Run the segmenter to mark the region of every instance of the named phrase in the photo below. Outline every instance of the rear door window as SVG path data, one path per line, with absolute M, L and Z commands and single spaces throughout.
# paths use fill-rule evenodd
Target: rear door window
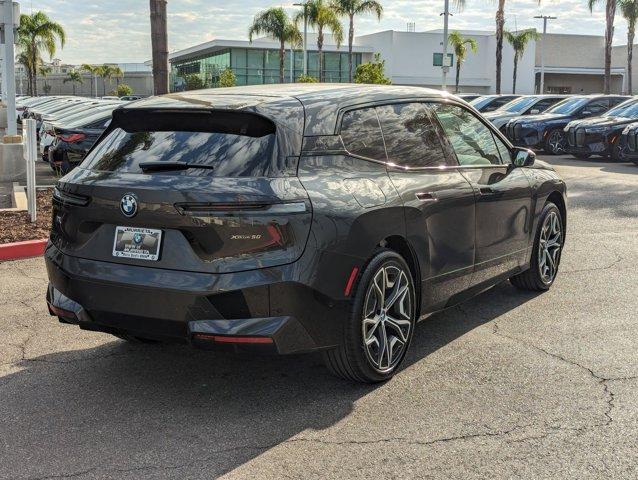
M 146 113 L 129 115 L 131 118 L 119 119 L 108 134 L 85 159 L 81 168 L 103 171 L 141 173 L 140 162 L 182 162 L 190 165 L 208 167 L 204 169 L 195 168 L 182 171 L 190 174 L 222 177 L 269 176 L 271 166 L 275 164 L 277 150 L 274 124 L 263 117 L 244 113 L 212 113 L 190 114 L 170 113 L 154 114 Z
M 377 109 L 386 146 L 389 161 L 404 167 L 413 168 L 439 166 L 446 165 L 446 160 L 436 128 L 429 115 L 427 106 L 422 103 L 404 103 L 379 107 Z
M 379 121 L 376 111 L 374 107 L 348 111 L 343 116 L 341 127 L 341 136 L 346 150 L 351 154 L 386 162 L 387 158 L 383 138 Z

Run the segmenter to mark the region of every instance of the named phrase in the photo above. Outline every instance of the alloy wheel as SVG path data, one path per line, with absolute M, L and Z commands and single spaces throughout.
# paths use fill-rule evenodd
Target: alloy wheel
M 373 368 L 382 373 L 392 370 L 401 360 L 407 348 L 414 320 L 413 291 L 410 284 L 410 276 L 401 268 L 395 265 L 387 265 L 382 267 L 375 273 L 366 293 L 363 312 L 362 335 L 364 348 L 368 360 Z
M 550 148 L 551 154 L 560 154 L 565 152 L 565 139 L 563 134 L 559 130 L 554 130 L 550 135 L 548 140 L 548 144 Z
M 552 210 L 546 217 L 543 223 L 540 234 L 538 249 L 538 261 L 540 274 L 542 281 L 546 284 L 552 283 L 557 273 L 562 245 L 562 233 L 561 222 L 556 212 Z

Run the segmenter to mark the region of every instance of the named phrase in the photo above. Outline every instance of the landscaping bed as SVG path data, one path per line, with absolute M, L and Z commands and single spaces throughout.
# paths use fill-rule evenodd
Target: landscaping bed
M 30 240 L 38 240 L 48 238 L 51 226 L 52 207 L 51 203 L 52 189 L 37 190 L 37 219 L 36 223 L 32 224 L 27 211 L 11 212 L 0 212 L 0 244 L 19 242 Z

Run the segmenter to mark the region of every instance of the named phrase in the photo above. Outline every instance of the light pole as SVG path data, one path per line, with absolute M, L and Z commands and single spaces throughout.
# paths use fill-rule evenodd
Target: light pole
M 447 75 L 449 68 L 447 64 L 448 50 L 448 20 L 450 15 L 449 8 L 449 0 L 444 0 L 444 11 L 442 14 L 444 18 L 443 41 L 442 73 L 442 90 L 446 90 L 447 84 Z
M 306 77 L 308 73 L 307 66 L 307 28 L 308 24 L 307 19 L 307 2 L 302 3 L 294 3 L 293 6 L 299 6 L 303 7 L 304 26 L 303 41 L 303 73 Z
M 541 60 L 540 83 L 540 88 L 539 93 L 542 94 L 544 93 L 544 85 L 545 65 L 544 46 L 547 29 L 547 21 L 553 19 L 558 18 L 554 16 L 542 15 L 538 15 L 533 18 L 539 19 L 543 19 L 543 33 L 541 41 Z
M 16 135 L 17 131 L 16 118 L 15 96 L 16 92 L 15 77 L 15 54 L 14 45 L 15 41 L 14 28 L 16 28 L 15 20 L 19 18 L 19 5 L 10 0 L 3 0 L 3 11 L 4 49 L 4 60 L 3 65 L 6 70 L 2 73 L 5 77 L 6 89 L 7 119 L 7 135 Z

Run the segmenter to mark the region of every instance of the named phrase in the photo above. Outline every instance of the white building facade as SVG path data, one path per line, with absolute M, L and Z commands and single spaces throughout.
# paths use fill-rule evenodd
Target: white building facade
M 542 40 L 530 42 L 518 63 L 516 93 L 526 94 L 539 93 L 541 64 L 541 41 L 545 41 L 545 93 L 585 94 L 603 91 L 604 36 L 548 34 Z M 214 40 L 170 54 L 172 89 L 184 89 L 187 75 L 198 75 L 204 87 L 216 87 L 221 72 L 229 67 L 235 72 L 239 85 L 247 85 L 279 82 L 279 44 L 271 39 L 263 38 L 250 42 L 243 40 Z M 355 37 L 353 71 L 358 64 L 372 60 L 377 53 L 385 62 L 387 75 L 394 84 L 442 88 L 442 74 L 443 32 L 439 30 L 420 32 L 394 31 L 390 30 Z M 467 30 L 459 33 L 476 41 L 478 48 L 476 53 L 469 52 L 461 67 L 459 91 L 487 94 L 496 92 L 496 38 L 494 32 Z M 325 36 L 323 80 L 333 82 L 348 82 L 347 45 L 336 45 L 330 36 Z M 615 46 L 612 52 L 612 93 L 627 93 L 627 46 Z M 513 93 L 514 51 L 506 40 L 503 45 L 501 80 L 501 93 Z M 295 81 L 303 71 L 303 51 L 287 46 L 285 60 L 285 82 Z M 316 34 L 309 34 L 307 60 L 309 75 L 319 77 Z M 455 83 L 455 59 L 450 46 L 447 53 L 452 54 L 452 65 L 447 76 L 447 89 L 453 91 Z M 633 84 L 638 85 L 638 78 L 634 78 Z M 634 71 L 638 77 L 638 67 Z

